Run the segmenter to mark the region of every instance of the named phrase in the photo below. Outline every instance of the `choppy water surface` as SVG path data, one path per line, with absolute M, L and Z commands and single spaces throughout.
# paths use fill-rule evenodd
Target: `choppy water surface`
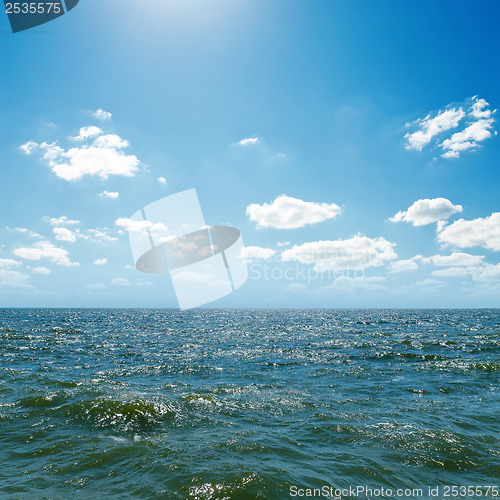
M 198 310 L 183 312 L 167 310 L 54 310 L 0 309 L 0 496 L 4 498 L 289 499 L 290 487 L 319 488 L 326 486 L 419 487 L 423 485 L 490 485 L 499 483 L 500 459 L 499 419 L 500 409 L 500 310 L 421 311 L 397 310 Z

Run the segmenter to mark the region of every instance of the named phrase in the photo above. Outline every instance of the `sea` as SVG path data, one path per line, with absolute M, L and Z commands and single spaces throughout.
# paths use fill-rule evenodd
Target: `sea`
M 0 309 L 0 499 L 261 499 L 318 498 L 341 499 L 370 498 L 445 498 L 494 499 L 500 496 L 500 309 L 454 310 L 198 309 L 183 312 L 169 309 Z

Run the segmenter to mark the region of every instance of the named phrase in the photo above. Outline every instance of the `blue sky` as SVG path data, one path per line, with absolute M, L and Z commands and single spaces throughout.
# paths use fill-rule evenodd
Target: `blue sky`
M 498 118 L 500 103 L 498 4 L 497 0 L 422 2 L 314 0 L 150 0 L 82 0 L 74 10 L 56 20 L 29 31 L 11 34 L 6 14 L 0 16 L 1 59 L 0 214 L 0 305 L 26 307 L 177 307 L 177 301 L 169 275 L 148 275 L 135 270 L 126 229 L 115 223 L 159 198 L 195 187 L 208 224 L 231 224 L 241 230 L 249 265 L 249 280 L 236 292 L 211 304 L 220 307 L 499 307 L 500 285 L 500 192 Z

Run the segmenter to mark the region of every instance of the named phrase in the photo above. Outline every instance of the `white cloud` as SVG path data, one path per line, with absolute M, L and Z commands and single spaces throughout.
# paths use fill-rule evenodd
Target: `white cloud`
M 109 243 L 114 242 L 118 240 L 118 238 L 111 236 L 108 228 L 104 227 L 102 228 L 90 229 L 86 230 L 84 235 L 80 235 L 82 238 L 101 243 Z
M 486 248 L 491 250 L 500 251 L 500 212 L 496 212 L 487 217 L 470 220 L 459 219 L 451 224 L 441 227 L 437 237 L 439 242 L 463 248 L 468 248 L 477 246 Z
M 118 135 L 114 134 L 110 134 L 104 135 L 96 138 L 93 144 L 98 147 L 101 148 L 124 149 L 130 145 L 129 141 L 122 139 Z
M 14 250 L 13 253 L 17 256 L 24 259 L 29 260 L 37 261 L 42 259 L 46 259 L 59 265 L 64 266 L 79 266 L 79 263 L 70 262 L 68 251 L 62 248 L 57 247 L 47 241 L 36 242 L 32 247 L 21 247 Z
M 21 265 L 21 262 L 17 261 L 13 259 L 6 259 L 0 258 L 0 269 L 4 269 L 12 267 L 16 267 Z
M 406 149 L 413 149 L 421 151 L 423 147 L 427 145 L 436 136 L 443 132 L 457 127 L 459 123 L 465 115 L 465 113 L 461 107 L 457 108 L 453 108 L 440 112 L 432 119 L 430 113 L 426 118 L 417 120 L 415 123 L 420 129 L 413 133 L 408 133 L 404 136 L 407 140 Z
M 104 265 L 108 263 L 107 258 L 102 258 L 94 260 L 93 264 L 98 265 Z
M 255 138 L 246 138 L 239 141 L 238 144 L 243 146 L 256 144 L 260 142 L 260 141 L 258 137 L 253 137 Z
M 52 218 L 44 217 L 45 220 L 48 220 L 49 223 L 54 226 L 58 226 L 71 225 L 80 224 L 80 221 L 76 220 L 71 220 L 66 216 L 62 216 L 58 218 Z
M 34 274 L 47 275 L 51 274 L 51 270 L 49 268 L 41 266 L 39 266 L 32 269 L 32 273 Z
M 297 261 L 303 264 L 313 264 L 316 271 L 320 272 L 350 269 L 358 269 L 362 270 L 371 267 L 382 266 L 388 261 L 397 260 L 397 255 L 393 249 L 394 244 L 381 237 L 373 239 L 359 235 L 346 240 L 310 242 L 294 246 L 290 249 L 285 250 L 281 255 L 282 261 Z
M 161 184 L 164 185 L 166 185 L 167 184 L 167 180 L 163 177 L 158 177 L 157 181 Z
M 421 151 L 423 147 L 430 143 L 433 138 L 445 132 L 458 127 L 461 121 L 465 118 L 465 125 L 463 129 L 453 134 L 439 143 L 434 144 L 443 150 L 442 157 L 447 158 L 458 158 L 463 151 L 478 149 L 479 143 L 491 137 L 494 121 L 492 114 L 497 110 L 490 110 L 488 101 L 475 96 L 456 107 L 448 106 L 446 110 L 435 115 L 432 119 L 430 113 L 425 119 L 417 121 L 407 126 L 417 127 L 416 131 L 405 135 L 407 149 L 413 149 Z
M 277 242 L 277 246 L 279 247 L 288 246 L 290 245 L 290 241 L 286 241 L 284 242 Z
M 66 228 L 62 227 L 55 227 L 53 228 L 53 232 L 55 235 L 56 239 L 60 241 L 71 242 L 75 242 L 76 240 L 76 236 L 74 232 Z
M 28 141 L 28 142 L 20 146 L 19 149 L 21 149 L 25 154 L 30 155 L 38 146 L 38 144 L 36 142 L 32 141 Z
M 114 285 L 121 286 L 130 286 L 130 281 L 124 278 L 114 278 L 111 283 Z
M 111 118 L 112 116 L 113 115 L 109 112 L 105 111 L 101 109 L 96 110 L 98 111 L 92 112 L 92 115 L 96 118 L 100 120 L 107 120 Z
M 446 158 L 456 158 L 460 156 L 461 152 L 468 150 L 472 150 L 476 149 L 479 143 L 492 136 L 490 129 L 492 129 L 494 120 L 491 118 L 486 119 L 481 119 L 467 126 L 463 131 L 453 134 L 451 138 L 443 141 L 442 147 L 445 152 L 442 156 Z
M 110 192 L 105 190 L 101 193 L 99 193 L 99 196 L 106 197 L 113 199 L 115 199 L 119 198 L 119 192 Z
M 500 264 L 495 265 L 489 264 L 484 264 L 480 266 L 456 267 L 450 267 L 433 271 L 431 274 L 440 277 L 463 277 L 470 276 L 475 282 L 500 282 Z
M 173 238 L 169 233 L 168 228 L 162 223 L 153 223 L 150 221 L 138 221 L 126 218 L 120 218 L 115 221 L 116 225 L 125 229 L 131 232 L 139 232 L 148 231 L 154 239 L 161 243 L 169 240 Z
M 274 256 L 276 252 L 271 249 L 254 246 L 245 246 L 240 253 L 240 257 L 249 261 L 262 259 L 267 260 Z
M 28 285 L 27 283 L 31 277 L 29 275 L 22 273 L 18 271 L 5 269 L 0 269 L 0 287 L 19 288 L 35 288 L 31 285 Z
M 422 259 L 422 255 L 417 255 L 409 259 L 395 261 L 390 263 L 389 268 L 391 273 L 397 273 L 415 270 L 419 268 L 417 261 Z
M 341 208 L 335 204 L 308 202 L 282 194 L 271 203 L 262 205 L 256 204 L 252 204 L 247 207 L 246 213 L 252 221 L 257 222 L 257 227 L 261 228 L 270 227 L 278 229 L 293 229 L 335 218 L 341 212 Z
M 453 267 L 468 266 L 475 266 L 481 264 L 484 256 L 480 256 L 457 252 L 454 252 L 450 255 L 445 256 L 443 255 L 437 255 L 421 259 L 423 263 L 431 263 L 436 266 L 443 267 L 448 267 L 455 266 Z
M 447 219 L 453 214 L 464 211 L 462 205 L 453 205 L 447 198 L 436 198 L 434 199 L 420 199 L 417 201 L 405 211 L 401 211 L 389 219 L 392 222 L 399 222 L 401 221 L 410 222 L 415 226 L 421 226 Z
M 384 281 L 384 278 L 380 276 L 366 277 L 358 277 L 340 276 L 331 284 L 319 288 L 317 291 L 321 293 L 328 292 L 347 292 L 351 293 L 360 292 L 388 292 L 388 288 L 379 284 Z
M 87 126 L 89 127 L 84 127 L 80 128 L 79 135 L 76 137 L 71 138 L 76 141 L 83 141 L 89 138 L 95 137 L 103 133 L 101 129 L 95 126 Z
M 36 149 L 43 151 L 43 158 L 49 165 L 52 171 L 57 177 L 69 181 L 76 181 L 87 175 L 99 177 L 105 179 L 112 175 L 132 177 L 137 173 L 140 162 L 136 156 L 125 154 L 122 150 L 129 146 L 129 142 L 121 138 L 117 134 L 102 135 L 102 130 L 97 127 L 82 127 L 78 136 L 72 139 L 83 144 L 66 150 L 56 144 L 44 142 L 40 144 L 30 141 L 20 147 L 25 153 L 30 154 Z

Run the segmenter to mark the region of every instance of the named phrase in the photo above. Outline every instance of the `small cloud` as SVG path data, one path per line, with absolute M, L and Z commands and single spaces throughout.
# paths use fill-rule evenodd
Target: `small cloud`
M 17 267 L 21 265 L 22 263 L 13 259 L 4 259 L 0 258 L 0 269 L 10 268 L 13 267 Z
M 98 196 L 112 198 L 110 199 L 115 199 L 119 198 L 119 192 L 110 192 L 105 190 L 104 192 L 98 194 Z
M 107 258 L 102 258 L 94 260 L 93 264 L 96 265 L 104 265 L 108 263 Z
M 485 256 L 474 255 L 458 252 L 454 252 L 450 255 L 435 255 L 427 258 L 423 258 L 422 261 L 424 263 L 431 263 L 439 267 L 459 267 L 476 266 L 481 264 Z
M 58 218 L 52 218 L 44 217 L 44 220 L 47 220 L 51 225 L 56 226 L 60 226 L 71 225 L 80 224 L 80 221 L 76 220 L 71 220 L 66 216 L 62 216 Z
M 80 128 L 79 135 L 71 138 L 75 141 L 83 141 L 89 138 L 95 137 L 103 133 L 101 129 L 99 127 L 93 126 L 87 126 L 89 127 L 84 127 Z
M 19 149 L 25 153 L 25 154 L 30 155 L 38 146 L 38 144 L 36 142 L 32 141 L 28 141 L 28 142 L 20 146 L 19 145 Z
M 167 180 L 163 177 L 158 177 L 157 181 L 161 184 L 164 185 L 166 185 L 167 184 Z
M 271 249 L 254 246 L 245 246 L 241 251 L 239 256 L 244 259 L 248 261 L 259 260 L 268 260 L 275 255 L 275 251 Z
M 286 241 L 284 242 L 277 242 L 277 246 L 279 247 L 288 246 L 290 245 L 290 241 Z
M 453 205 L 448 199 L 442 198 L 436 198 L 434 199 L 421 199 L 415 202 L 405 211 L 400 211 L 388 220 L 392 222 L 402 222 L 400 221 L 410 222 L 415 226 L 421 226 L 436 222 L 442 221 L 447 219 L 453 214 L 464 211 L 462 205 Z
M 61 241 L 70 242 L 72 243 L 76 241 L 76 236 L 74 232 L 66 228 L 62 227 L 54 227 L 53 229 L 53 233 L 54 233 L 57 240 Z
M 124 278 L 114 278 L 111 283 L 114 285 L 121 286 L 130 286 L 130 281 Z
M 308 202 L 282 194 L 271 203 L 257 204 L 252 204 L 247 207 L 246 213 L 252 221 L 257 222 L 257 228 L 293 229 L 300 228 L 334 218 L 341 212 L 342 208 L 335 204 Z
M 113 115 L 109 112 L 105 111 L 101 109 L 96 110 L 98 111 L 92 112 L 92 114 L 93 116 L 98 119 L 103 121 L 105 120 L 109 120 L 112 116 Z
M 238 144 L 244 146 L 256 144 L 260 142 L 260 139 L 257 137 L 253 137 L 255 138 L 246 138 L 239 141 Z
M 41 266 L 39 266 L 32 269 L 32 273 L 34 274 L 47 275 L 51 274 L 51 270 L 49 268 Z
M 406 260 L 400 260 L 392 262 L 389 264 L 390 273 L 397 273 L 415 270 L 419 268 L 417 261 L 422 259 L 422 255 L 418 255 Z

